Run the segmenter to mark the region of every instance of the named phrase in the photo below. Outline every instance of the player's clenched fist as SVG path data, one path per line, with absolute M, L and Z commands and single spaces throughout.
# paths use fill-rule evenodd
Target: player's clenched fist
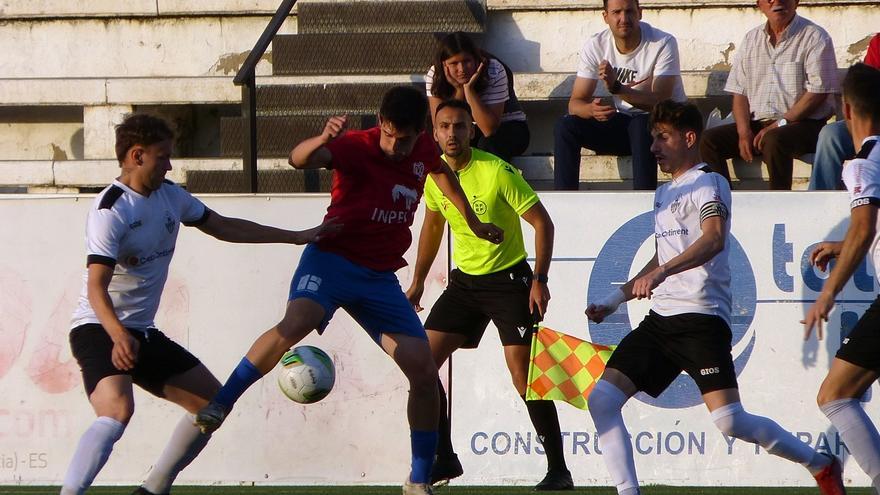
M 347 115 L 337 116 L 330 117 L 325 125 L 322 135 L 325 144 L 327 143 L 344 133 L 347 127 Z
M 603 299 L 595 303 L 590 303 L 585 311 L 587 318 L 596 323 L 600 323 L 608 316 L 614 313 L 621 304 L 626 301 L 626 295 L 618 288 L 613 291 Z

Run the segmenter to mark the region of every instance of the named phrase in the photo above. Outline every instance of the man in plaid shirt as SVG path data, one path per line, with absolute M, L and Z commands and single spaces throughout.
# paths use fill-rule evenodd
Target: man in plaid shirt
M 747 32 L 737 51 L 724 91 L 733 93 L 733 110 L 735 123 L 710 129 L 704 134 L 700 149 L 702 158 L 716 171 L 730 180 L 726 159 L 738 156 L 749 163 L 759 154 L 768 167 L 771 190 L 791 190 L 793 157 L 814 152 L 819 132 L 834 111 L 834 94 L 839 93 L 839 80 L 832 40 L 823 28 L 796 14 L 798 0 L 757 0 L 757 6 L 767 19 L 766 23 Z

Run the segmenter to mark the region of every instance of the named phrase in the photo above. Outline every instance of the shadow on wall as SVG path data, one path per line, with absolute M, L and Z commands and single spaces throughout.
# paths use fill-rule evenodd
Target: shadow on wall
M 482 48 L 497 56 L 514 72 L 542 72 L 541 66 L 540 43 L 526 39 L 513 18 L 513 14 L 509 12 L 493 13 L 485 33 L 482 37 Z
M 852 331 L 861 316 L 871 303 L 875 293 L 875 279 L 869 272 L 869 265 L 866 257 L 853 274 L 851 283 L 855 291 L 847 283 L 847 288 L 838 295 L 836 305 L 825 325 L 824 332 L 824 340 L 820 342 L 814 334 L 802 344 L 802 366 L 806 369 L 816 367 L 820 352 L 827 353 L 829 366 L 842 342 Z M 803 283 L 802 291 L 807 301 L 803 305 L 803 317 L 820 291 L 828 274 L 821 272 L 810 264 L 809 256 L 817 244 L 807 246 L 799 260 L 795 259 L 791 244 L 785 242 L 774 234 L 774 245 L 779 239 L 782 254 L 788 262 L 799 261 L 800 272 Z M 845 464 L 850 458 L 849 452 L 837 437 L 837 432 L 830 424 L 822 437 L 812 439 L 800 438 L 816 448 L 825 449 L 839 456 Z M 821 241 L 839 241 L 843 239 L 849 226 L 849 218 L 845 218 L 833 228 Z M 778 284 L 793 286 L 795 278 L 774 269 L 774 277 Z M 860 399 L 863 404 L 872 400 L 873 384 Z M 833 261 L 829 267 L 833 269 Z M 819 384 L 815 384 L 817 392 Z

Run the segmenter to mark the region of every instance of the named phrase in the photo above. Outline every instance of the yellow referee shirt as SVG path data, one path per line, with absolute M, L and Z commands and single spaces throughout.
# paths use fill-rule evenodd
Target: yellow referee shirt
M 525 180 L 518 169 L 492 154 L 473 148 L 470 163 L 456 174 L 472 208 L 481 221 L 495 224 L 504 231 L 504 241 L 497 245 L 475 236 L 468 226 L 466 221 L 449 199 L 444 197 L 430 175 L 425 182 L 424 195 L 426 207 L 442 214 L 449 224 L 454 238 L 453 260 L 462 272 L 472 275 L 482 275 L 496 272 L 514 265 L 526 258 L 520 218 L 522 214 L 539 201 L 538 196 Z

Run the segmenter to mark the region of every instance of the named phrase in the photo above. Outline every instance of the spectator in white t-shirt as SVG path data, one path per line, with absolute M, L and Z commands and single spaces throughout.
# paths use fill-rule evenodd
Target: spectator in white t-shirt
M 578 190 L 581 148 L 587 148 L 599 154 L 631 155 L 633 164 L 633 189 L 654 190 L 657 184 L 657 162 L 650 150 L 651 138 L 648 126 L 649 112 L 657 102 L 667 99 L 682 102 L 686 100 L 681 79 L 677 42 L 674 37 L 641 21 L 642 15 L 638 0 L 603 0 L 603 18 L 610 29 L 592 35 L 581 50 L 577 74 L 568 106 L 568 113 L 557 122 L 555 130 L 555 152 L 554 181 L 556 190 Z M 606 90 L 612 98 L 599 98 L 597 93 Z
M 510 164 L 512 157 L 524 154 L 530 140 L 530 134 L 525 115 L 516 97 L 513 87 L 513 73 L 496 57 L 478 48 L 470 37 L 463 33 L 458 32 L 447 35 L 441 40 L 434 58 L 434 64 L 426 73 L 426 88 L 433 120 L 440 103 L 446 100 L 455 99 L 466 101 L 470 106 L 476 126 L 476 134 L 471 146 L 492 153 Z

